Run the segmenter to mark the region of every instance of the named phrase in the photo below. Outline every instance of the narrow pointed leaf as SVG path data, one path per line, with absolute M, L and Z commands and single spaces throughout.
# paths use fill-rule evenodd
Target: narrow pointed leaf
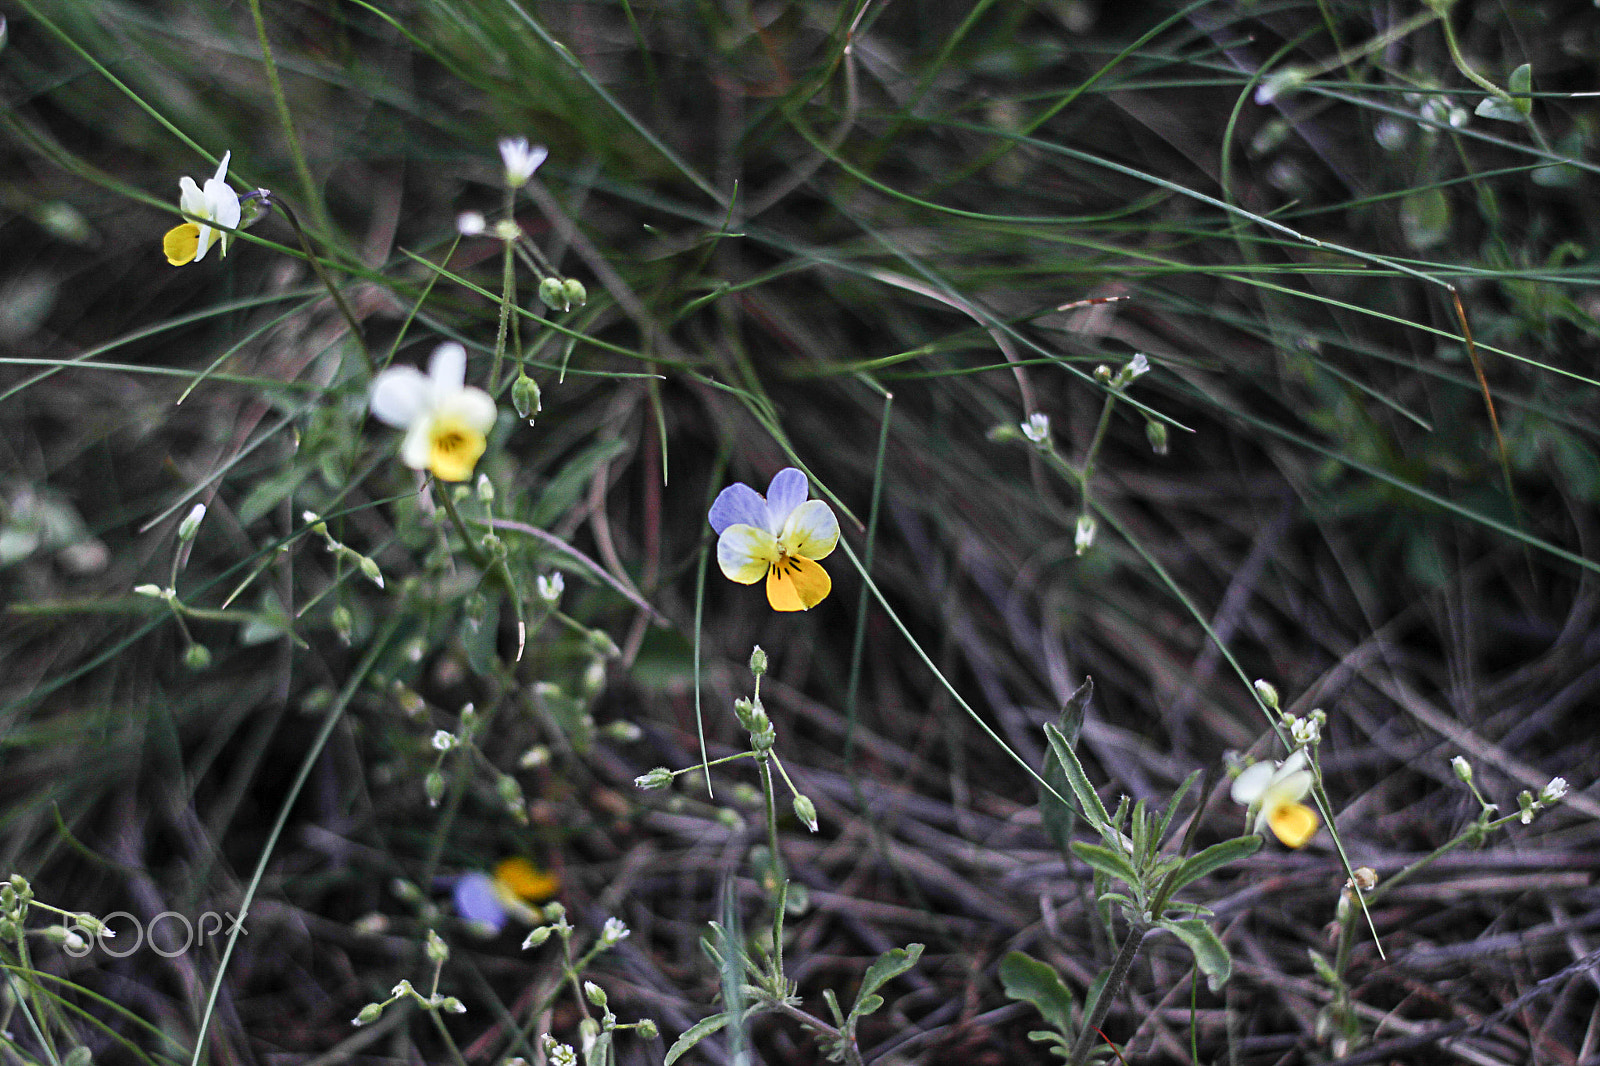
M 1176 873 L 1172 890 L 1173 894 L 1225 865 L 1248 857 L 1260 850 L 1263 840 L 1259 836 L 1251 835 L 1223 841 L 1206 848 L 1187 859 Z

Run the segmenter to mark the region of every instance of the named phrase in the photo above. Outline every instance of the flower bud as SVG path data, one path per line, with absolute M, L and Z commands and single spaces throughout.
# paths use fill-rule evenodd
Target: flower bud
M 601 630 L 591 629 L 586 632 L 586 639 L 590 647 L 598 654 L 607 659 L 619 658 L 621 653 L 619 648 L 608 634 Z
M 547 306 L 554 310 L 565 312 L 571 308 L 561 279 L 552 276 L 544 278 L 541 282 L 539 288 L 539 298 Z
M 365 1005 L 352 1021 L 353 1025 L 358 1027 L 374 1023 L 382 1016 L 383 1004 L 374 1002 Z
M 206 513 L 206 505 L 197 503 L 181 523 L 177 534 L 179 542 L 189 542 L 196 536 L 200 525 Z
M 582 307 L 586 304 L 587 298 L 586 288 L 581 282 L 573 278 L 566 278 L 562 284 L 563 294 L 570 307 Z
M 1278 711 L 1280 704 L 1279 695 L 1275 687 L 1269 682 L 1263 679 L 1257 679 L 1253 684 L 1253 688 L 1262 702 L 1270 710 Z
M 1094 379 L 1099 383 L 1105 385 L 1110 385 L 1113 381 L 1113 371 L 1108 365 L 1100 364 L 1095 369 L 1093 373 Z
M 359 556 L 359 567 L 362 573 L 380 589 L 384 588 L 385 582 L 377 563 L 368 556 Z
M 339 605 L 334 608 L 330 615 L 330 622 L 339 640 L 347 647 L 351 644 L 354 622 L 352 612 L 345 605 Z
M 812 800 L 802 794 L 794 796 L 792 807 L 796 816 L 813 833 L 817 832 L 819 827 L 816 808 Z
M 1153 452 L 1160 456 L 1166 456 L 1169 451 L 1169 432 L 1165 423 L 1150 418 L 1146 423 L 1146 435 Z
M 590 1004 L 598 1008 L 606 1008 L 608 1001 L 607 993 L 598 985 L 591 981 L 585 981 L 582 986 L 586 998 Z
M 437 807 L 444 794 L 446 781 L 443 774 L 436 769 L 428 772 L 424 780 L 424 791 L 429 803 L 430 807 Z
M 1518 799 L 1521 824 L 1530 824 L 1537 807 L 1535 800 L 1531 792 L 1524 790 L 1519 794 Z
M 462 1002 L 456 997 L 452 996 L 445 996 L 437 1001 L 438 1008 L 443 1011 L 455 1014 L 462 1014 L 466 1012 L 466 1008 Z
M 482 213 L 474 211 L 467 211 L 458 215 L 456 221 L 457 232 L 464 236 L 478 236 L 485 232 L 488 223 Z
M 623 743 L 633 743 L 642 738 L 642 730 L 636 723 L 626 720 L 615 720 L 602 727 L 602 734 L 614 742 Z
M 634 782 L 637 788 L 648 791 L 665 789 L 671 785 L 674 776 L 671 770 L 665 767 L 657 767 L 644 774 L 636 777 Z
M 439 963 L 446 961 L 450 954 L 448 947 L 435 931 L 431 929 L 427 931 L 425 949 L 426 955 L 430 962 Z
M 475 485 L 476 494 L 480 502 L 486 504 L 493 504 L 495 497 L 495 491 L 492 483 L 487 474 L 480 473 Z
M 768 656 L 760 646 L 756 644 L 753 648 L 749 662 L 749 668 L 752 674 L 758 678 L 765 674 L 768 668 Z
M 645 1018 L 636 1023 L 636 1029 L 640 1038 L 646 1040 L 655 1040 L 659 1032 L 657 1024 L 651 1019 Z
M 547 941 L 554 931 L 551 926 L 541 926 L 532 930 L 525 939 L 522 945 L 523 950 L 540 946 Z
M 1451 758 L 1451 767 L 1456 777 L 1464 783 L 1471 785 L 1473 778 L 1473 769 L 1464 757 L 1458 755 Z
M 496 790 L 499 797 L 506 806 L 514 810 L 520 810 L 523 802 L 523 793 L 519 782 L 513 777 L 509 775 L 502 775 L 497 779 Z
M 132 591 L 136 594 L 156 599 L 169 599 L 171 598 L 162 587 L 154 584 L 142 584 L 134 587 Z
M 391 990 L 391 997 L 397 998 L 416 995 L 411 983 L 405 979 L 401 979 Z
M 525 374 L 519 371 L 519 375 L 514 381 L 511 392 L 512 403 L 519 417 L 528 420 L 531 425 L 533 418 L 543 409 L 540 390 L 536 382 Z
M 580 1022 L 578 1027 L 581 1045 L 586 1059 L 597 1041 L 600 1033 L 600 1024 L 593 1018 L 585 1017 Z
M 187 668 L 193 671 L 202 671 L 209 667 L 212 661 L 212 654 L 204 644 L 194 643 L 187 648 L 184 657 L 184 663 Z

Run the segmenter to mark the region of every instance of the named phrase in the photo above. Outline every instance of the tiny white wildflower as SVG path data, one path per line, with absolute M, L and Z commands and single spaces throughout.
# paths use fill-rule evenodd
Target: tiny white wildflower
M 179 266 L 202 260 L 212 245 L 220 241 L 222 245 L 221 254 L 226 255 L 233 235 L 213 227 L 220 226 L 230 230 L 238 227 L 241 219 L 241 207 L 238 195 L 227 182 L 226 174 L 231 152 L 225 152 L 213 177 L 206 180 L 203 189 L 187 176 L 180 178 L 180 209 L 196 221 L 187 220 L 167 231 L 163 239 L 163 249 L 170 265 Z
M 457 231 L 463 236 L 475 236 L 483 234 L 488 226 L 484 215 L 475 211 L 466 211 L 457 216 L 456 225 Z
M 1036 444 L 1043 444 L 1048 440 L 1050 432 L 1050 417 L 1046 414 L 1037 412 L 1029 416 L 1028 420 L 1020 425 L 1021 432 L 1028 440 Z
M 544 146 L 531 146 L 525 137 L 501 138 L 498 144 L 504 167 L 507 184 L 517 188 L 525 185 L 548 156 L 548 149 Z

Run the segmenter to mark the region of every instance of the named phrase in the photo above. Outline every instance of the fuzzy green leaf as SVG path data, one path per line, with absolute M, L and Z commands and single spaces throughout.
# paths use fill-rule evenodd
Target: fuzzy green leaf
M 1108 848 L 1082 842 L 1073 842 L 1070 846 L 1072 852 L 1096 870 L 1125 883 L 1139 893 L 1142 887 L 1139 873 L 1124 857 Z
M 884 984 L 907 971 L 915 965 L 924 949 L 924 944 L 914 943 L 904 948 L 895 948 L 879 956 L 869 968 L 863 978 L 856 1002 L 851 1012 L 852 1017 L 868 1013 L 878 1008 L 874 1006 L 869 1010 L 863 1009 L 863 1005 L 871 998 L 877 998 L 877 1005 L 881 1006 L 882 1000 L 874 995 Z
M 1085 772 L 1072 747 L 1061 732 L 1053 724 L 1045 724 L 1045 731 L 1052 751 L 1061 764 L 1071 789 L 1079 804 L 1080 811 L 1102 837 L 1108 838 L 1114 831 L 1110 823 L 1110 817 L 1089 782 Z
M 665 1057 L 663 1066 L 671 1066 L 680 1057 L 695 1046 L 700 1041 L 728 1025 L 738 1012 L 734 1011 L 724 1011 L 701 1020 L 684 1032 L 668 1051 Z
M 1010 998 L 1027 1002 L 1035 1007 L 1048 1023 L 1056 1028 L 1063 1038 L 1071 1040 L 1074 997 L 1053 967 L 1020 951 L 1011 951 L 1000 962 L 999 974 L 1005 994 Z
M 1259 851 L 1263 843 L 1262 837 L 1249 835 L 1220 842 L 1204 849 L 1185 860 L 1176 873 L 1172 889 L 1173 894 L 1225 865 L 1248 857 Z
M 1231 956 L 1209 924 L 1199 919 L 1164 919 L 1156 923 L 1181 939 L 1194 955 L 1198 968 L 1206 976 L 1208 986 L 1212 992 L 1218 991 L 1226 982 L 1231 975 Z
M 1073 793 L 1061 762 L 1053 750 L 1047 752 L 1042 770 L 1041 777 L 1049 789 L 1041 788 L 1039 804 L 1042 825 L 1060 850 L 1065 853 L 1071 839 L 1077 813 L 1067 797 Z M 1093 688 L 1092 678 L 1086 677 L 1083 683 L 1067 700 L 1055 726 L 1070 747 L 1077 743 Z

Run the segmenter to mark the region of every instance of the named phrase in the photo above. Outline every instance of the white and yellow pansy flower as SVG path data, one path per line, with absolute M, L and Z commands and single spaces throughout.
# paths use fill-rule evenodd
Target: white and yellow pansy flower
M 821 602 L 831 592 L 831 580 L 818 562 L 833 551 L 840 537 L 838 522 L 827 502 L 808 499 L 808 482 L 801 470 L 790 467 L 780 471 L 772 480 L 766 498 L 741 482 L 724 489 L 713 503 L 707 518 L 718 536 L 717 557 L 720 568 L 730 580 L 751 585 L 765 576 L 768 601 L 778 611 L 807 610 Z
M 220 240 L 222 245 L 221 254 L 225 256 L 233 235 L 215 226 L 235 229 L 240 225 L 241 209 L 239 197 L 227 182 L 226 173 L 232 152 L 225 152 L 214 175 L 200 188 L 190 176 L 180 178 L 180 209 L 192 218 L 169 230 L 163 238 L 163 249 L 170 264 L 180 266 L 203 259 L 212 245 Z
M 439 346 L 431 358 L 427 376 L 411 366 L 388 367 L 374 381 L 370 402 L 372 414 L 386 424 L 407 431 L 401 446 L 401 460 L 412 469 L 428 470 L 441 481 L 467 481 L 486 446 L 486 439 L 496 420 L 496 407 L 491 397 L 481 389 L 464 385 L 467 352 L 460 344 L 448 343 Z
M 492 875 L 475 870 L 459 877 L 452 888 L 452 898 L 457 914 L 465 921 L 488 935 L 498 934 L 512 917 L 532 926 L 543 920 L 543 914 L 533 905 L 553 899 L 560 887 L 559 879 L 553 873 L 541 871 L 525 858 L 514 857 L 500 861 Z
M 1253 830 L 1258 833 L 1268 826 L 1283 844 L 1292 848 L 1302 847 L 1314 836 L 1321 821 L 1313 809 L 1300 801 L 1310 792 L 1314 776 L 1305 767 L 1307 753 L 1302 749 L 1296 751 L 1281 763 L 1263 761 L 1247 767 L 1232 784 L 1231 794 L 1234 801 L 1257 813 Z

